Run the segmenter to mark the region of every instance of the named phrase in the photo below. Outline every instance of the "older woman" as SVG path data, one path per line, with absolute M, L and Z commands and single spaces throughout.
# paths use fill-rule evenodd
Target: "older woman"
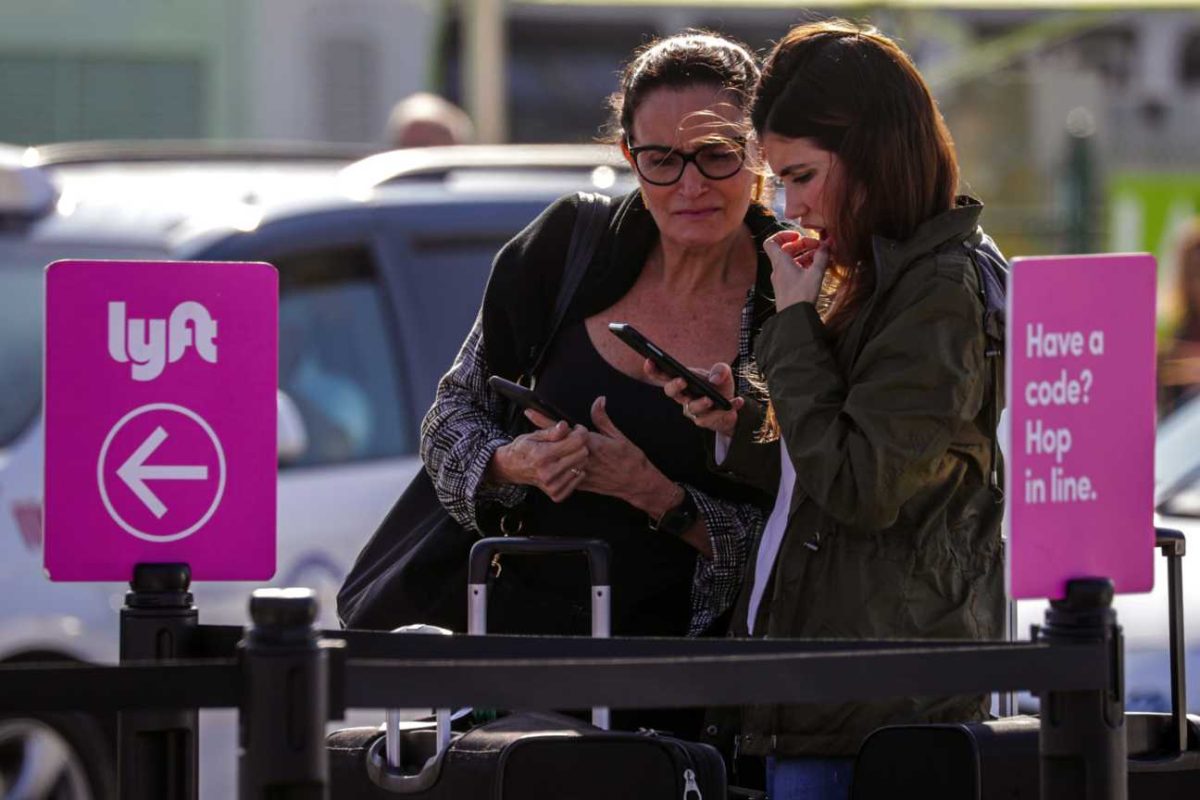
M 575 419 L 591 421 L 590 429 L 533 416 L 539 427 L 515 438 L 504 431 L 505 404 L 485 383 L 492 373 L 516 380 L 531 351 L 543 344 L 578 206 L 574 195 L 556 202 L 502 249 L 495 261 L 478 320 L 444 379 L 422 427 L 422 456 L 444 506 L 461 523 L 483 531 L 502 513 L 525 534 L 601 538 L 611 545 L 614 635 L 700 635 L 716 629 L 735 598 L 751 541 L 762 523 L 764 494 L 707 471 L 703 437 L 642 373 L 642 359 L 607 331 L 608 322 L 629 322 L 685 362 L 749 364 L 752 334 L 771 309 L 768 297 L 770 268 L 761 243 L 782 228 L 755 200 L 762 182 L 754 170 L 746 104 L 759 71 L 745 47 L 713 35 L 687 32 L 645 47 L 625 69 L 620 90 L 612 99 L 616 140 L 637 173 L 640 190 L 613 202 L 606 231 L 537 376 L 537 392 Z M 492 629 L 501 632 L 585 633 L 589 605 L 582 561 L 566 557 L 506 560 L 494 585 Z

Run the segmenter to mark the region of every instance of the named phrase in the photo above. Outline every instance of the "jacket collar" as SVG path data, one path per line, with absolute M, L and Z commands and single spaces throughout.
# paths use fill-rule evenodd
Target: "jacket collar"
M 922 223 L 908 240 L 902 242 L 879 236 L 872 237 L 872 246 L 876 279 L 875 294 L 885 293 L 913 260 L 939 249 L 948 242 L 962 241 L 978 235 L 978 221 L 984 205 L 971 196 L 961 195 L 955 198 L 955 207 Z

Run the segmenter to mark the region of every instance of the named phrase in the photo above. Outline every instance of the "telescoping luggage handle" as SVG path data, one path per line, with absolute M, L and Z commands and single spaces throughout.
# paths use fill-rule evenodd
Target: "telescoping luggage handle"
M 471 549 L 468 572 L 468 634 L 473 635 L 485 635 L 487 628 L 487 578 L 494 556 L 501 554 L 540 555 L 571 553 L 582 553 L 587 557 L 590 577 L 591 617 L 592 637 L 605 639 L 611 635 L 611 588 L 609 574 L 610 548 L 604 541 L 550 537 L 487 537 L 476 542 Z M 602 729 L 609 729 L 609 708 L 596 706 L 592 711 L 592 723 Z
M 1180 753 L 1186 752 L 1188 745 L 1188 734 L 1182 588 L 1182 559 L 1186 552 L 1186 541 L 1183 532 L 1162 528 L 1156 528 L 1156 545 L 1167 559 L 1168 569 L 1169 635 L 1172 706 L 1172 736 L 1175 752 Z
M 610 635 L 611 593 L 609 574 L 610 550 L 607 544 L 599 540 L 517 537 L 492 537 L 479 540 L 472 546 L 468 570 L 468 635 L 486 634 L 487 594 L 486 579 L 494 556 L 500 554 L 535 554 L 582 553 L 588 558 L 591 588 L 592 636 L 605 639 Z M 442 758 L 451 740 L 451 721 L 463 712 L 451 713 L 450 709 L 436 709 L 436 750 L 416 774 L 403 774 L 401 755 L 401 711 L 392 709 L 386 712 L 385 735 L 373 743 L 367 752 L 367 771 L 374 783 L 390 792 L 401 794 L 423 792 L 436 782 L 440 774 Z M 394 633 L 452 635 L 451 631 L 431 625 L 410 625 L 397 629 Z M 599 707 L 592 710 L 593 725 L 606 730 L 609 726 L 609 709 Z

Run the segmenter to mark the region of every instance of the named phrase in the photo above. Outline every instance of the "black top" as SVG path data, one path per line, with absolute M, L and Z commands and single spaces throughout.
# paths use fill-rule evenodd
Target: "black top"
M 613 589 L 613 635 L 686 635 L 690 616 L 690 588 L 698 555 L 695 549 L 672 535 L 649 529 L 647 514 L 614 497 L 579 491 L 557 505 L 541 492 L 531 492 L 526 504 L 526 534 L 603 539 L 612 549 L 611 581 Z M 746 487 L 718 476 L 707 469 L 703 433 L 680 414 L 679 406 L 657 387 L 624 374 L 599 355 L 582 320 L 563 328 L 549 350 L 537 383 L 537 392 L 575 420 L 590 420 L 590 407 L 597 396 L 606 396 L 608 413 L 616 427 L 645 453 L 648 459 L 669 478 L 730 499 L 752 499 Z M 564 556 L 530 560 L 508 559 L 503 568 L 520 575 L 526 590 L 545 593 L 544 602 L 570 608 L 569 632 L 586 634 L 588 614 L 586 568 L 582 557 Z
M 600 394 L 607 396 L 610 418 L 668 477 L 729 500 L 763 503 L 761 495 L 708 472 L 702 434 L 682 416 L 677 405 L 655 387 L 625 375 L 604 361 L 589 340 L 582 320 L 611 306 L 633 287 L 659 234 L 650 213 L 636 191 L 613 202 L 607 230 L 567 310 L 560 333 L 543 362 L 537 390 L 578 420 L 590 420 L 590 403 Z M 689 627 L 691 586 L 698 555 L 694 548 L 663 532 L 650 531 L 646 514 L 614 498 L 579 493 L 558 506 L 537 491 L 530 491 L 522 509 L 523 534 L 605 538 L 613 548 L 613 634 L 618 635 L 685 635 Z M 549 207 L 498 253 L 484 297 L 481 325 L 490 372 L 517 381 L 541 348 L 563 271 L 562 267 L 578 207 L 577 195 L 569 195 Z M 584 557 L 503 557 L 500 578 L 493 583 L 489 605 L 489 630 L 498 633 L 587 633 L 590 613 Z M 769 261 L 759 257 L 753 311 L 755 331 L 772 312 Z M 783 227 L 768 210 L 752 204 L 744 220 L 760 252 L 763 240 Z

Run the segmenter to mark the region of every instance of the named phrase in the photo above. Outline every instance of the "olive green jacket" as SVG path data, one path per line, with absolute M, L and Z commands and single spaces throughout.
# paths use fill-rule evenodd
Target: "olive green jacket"
M 997 639 L 1003 631 L 1002 501 L 990 481 L 996 452 L 992 437 L 1000 403 L 991 381 L 1004 373 L 985 352 L 979 277 L 968 252 L 984 238 L 977 224 L 981 205 L 964 197 L 959 206 L 923 224 L 909 242 L 875 239 L 876 289 L 853 320 L 836 338 L 826 329 L 810 302 L 788 307 L 764 323 L 755 351 L 797 476 L 786 531 L 755 623 L 755 633 L 776 637 Z M 853 755 L 871 730 L 888 723 L 980 720 L 986 712 L 985 697 L 907 697 L 879 703 L 748 707 L 742 713 L 741 751 L 761 755 Z M 763 406 L 748 401 L 726 456 L 717 470 L 764 488 L 779 486 L 779 443 L 759 443 Z M 748 577 L 733 619 L 732 635 L 744 637 L 751 581 Z

